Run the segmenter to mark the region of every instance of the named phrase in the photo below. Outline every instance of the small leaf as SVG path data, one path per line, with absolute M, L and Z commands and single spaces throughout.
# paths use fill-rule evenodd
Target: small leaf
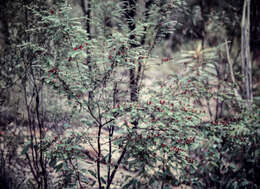
M 93 186 L 96 184 L 96 181 L 95 181 L 90 185 Z
M 21 153 L 21 155 L 22 155 L 26 154 L 30 146 L 30 142 L 26 144 Z
M 68 123 L 65 123 L 63 126 L 67 128 L 71 127 L 72 126 Z
M 244 180 L 241 184 L 240 186 L 245 186 L 250 184 L 251 183 L 247 180 Z
M 74 58 L 78 55 L 81 54 L 81 51 L 74 51 L 68 55 L 70 55 L 70 57 Z
M 84 168 L 80 170 L 84 173 L 85 173 L 88 171 Z
M 89 173 L 96 178 L 96 173 L 94 171 L 90 170 L 88 170 Z
M 136 180 L 134 179 L 133 179 L 125 185 L 124 184 L 123 189 L 127 189 L 130 188 L 131 185 L 135 185 L 136 184 Z
M 89 179 L 88 178 L 83 176 L 82 178 L 81 176 L 81 180 L 86 183 L 89 183 Z
M 63 163 L 58 164 L 55 168 L 57 173 L 63 166 Z
M 56 157 L 54 157 L 54 159 L 53 157 L 49 163 L 49 166 L 52 167 L 54 167 L 55 166 L 57 162 Z

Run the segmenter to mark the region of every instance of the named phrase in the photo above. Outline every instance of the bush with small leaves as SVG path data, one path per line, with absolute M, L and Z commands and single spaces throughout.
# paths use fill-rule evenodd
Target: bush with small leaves
M 53 143 L 49 149 L 45 152 L 49 167 L 55 169 L 59 176 L 56 187 L 87 187 L 111 188 L 121 164 L 127 170 L 119 182 L 118 187 L 129 188 L 156 187 L 166 188 L 170 185 L 178 185 L 183 183 L 200 188 L 232 186 L 256 186 L 252 181 L 258 177 L 256 169 L 252 168 L 258 161 L 257 143 L 259 140 L 256 127 L 256 121 L 243 114 L 230 121 L 218 119 L 212 122 L 205 123 L 206 112 L 194 102 L 204 99 L 208 102 L 212 99 L 221 99 L 231 106 L 234 99 L 231 83 L 225 82 L 225 89 L 219 91 L 215 94 L 214 82 L 209 82 L 215 78 L 214 68 L 218 62 L 218 49 L 207 49 L 203 50 L 200 44 L 195 51 L 189 52 L 181 56 L 182 60 L 173 59 L 178 63 L 184 63 L 184 75 L 171 75 L 166 79 L 156 83 L 150 88 L 142 90 L 143 73 L 150 57 L 154 57 L 151 50 L 171 31 L 173 23 L 169 19 L 171 15 L 172 1 L 146 1 L 144 10 L 137 13 L 135 1 L 108 1 L 94 0 L 88 2 L 86 11 L 83 5 L 85 17 L 79 18 L 70 18 L 70 8 L 66 1 L 57 4 L 49 10 L 38 11 L 30 9 L 32 14 L 41 21 L 28 31 L 32 36 L 44 39 L 45 42 L 32 40 L 30 43 L 24 44 L 24 48 L 42 52 L 38 57 L 37 61 L 41 63 L 35 66 L 42 74 L 42 80 L 46 86 L 51 87 L 58 92 L 61 98 L 66 98 L 72 112 L 77 112 L 82 116 L 81 122 L 86 132 L 75 133 L 69 136 L 65 136 L 57 143 Z M 245 162 L 234 163 L 236 155 L 242 149 L 246 151 Z M 169 64 L 173 58 L 168 57 L 160 59 L 162 64 Z M 92 147 L 94 155 L 82 148 L 84 144 Z M 89 163 L 92 168 L 86 169 L 81 167 L 82 162 Z M 246 171 L 238 169 L 240 165 L 246 167 Z M 237 180 L 238 175 L 247 179 Z M 82 28 L 82 22 L 86 23 L 86 29 Z

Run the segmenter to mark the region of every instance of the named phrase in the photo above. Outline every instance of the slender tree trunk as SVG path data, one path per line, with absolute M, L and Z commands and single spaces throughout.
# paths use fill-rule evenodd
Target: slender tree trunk
M 138 86 L 140 75 L 137 74 L 141 74 L 138 70 L 141 70 L 143 65 L 139 64 L 137 66 L 137 69 L 134 66 L 129 69 L 129 82 L 130 94 L 130 98 L 131 102 L 137 102 L 138 100 Z M 125 17 L 127 20 L 129 29 L 133 33 L 131 36 L 130 34 L 129 40 L 134 40 L 135 38 L 133 31 L 135 30 L 136 26 L 134 22 L 134 19 L 136 15 L 136 0 L 127 0 L 129 1 L 125 1 L 124 7 L 125 11 Z M 130 42 L 131 49 L 132 48 L 137 48 L 135 47 L 139 46 L 134 43 Z M 138 120 L 134 120 L 132 123 L 135 127 L 136 128 L 138 124 Z
M 88 35 L 88 39 L 91 40 L 91 27 L 90 23 L 91 15 L 91 2 L 92 4 L 91 0 L 88 0 L 87 2 L 87 6 L 85 0 L 81 0 L 80 3 L 81 8 L 84 16 L 87 17 L 86 26 L 86 30 Z M 91 74 L 93 69 L 91 63 L 91 58 L 89 55 L 86 60 L 87 61 L 86 63 L 88 66 L 89 71 Z M 90 102 L 93 98 L 93 92 L 91 91 L 89 91 L 88 98 L 89 96 L 89 100 Z M 87 54 L 89 54 L 89 47 L 87 47 Z
M 244 2 L 242 19 L 241 28 L 241 51 L 242 65 L 243 83 L 244 97 L 247 101 L 248 107 L 250 107 L 253 101 L 252 86 L 252 66 L 250 54 L 250 44 L 249 46 L 250 40 L 250 0 L 245 0 Z
M 127 5 L 126 3 L 124 8 L 126 9 L 125 16 L 128 22 L 128 26 L 132 33 L 135 29 L 135 24 L 133 21 L 136 14 L 136 4 L 135 0 L 128 0 L 128 4 Z M 132 102 L 136 102 L 138 100 L 137 93 L 136 73 L 135 67 L 131 67 L 129 71 L 129 77 L 130 95 L 130 99 Z M 131 36 L 130 34 L 129 40 L 133 40 L 135 39 L 135 35 L 133 33 Z M 130 43 L 131 47 L 134 48 L 136 47 L 136 44 Z

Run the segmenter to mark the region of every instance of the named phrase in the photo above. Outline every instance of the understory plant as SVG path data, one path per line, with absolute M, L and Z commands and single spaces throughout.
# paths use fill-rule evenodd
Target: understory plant
M 151 52 L 158 40 L 162 39 L 173 26 L 171 21 L 167 20 L 172 6 L 158 2 L 147 4 L 146 11 L 142 13 L 144 16 L 137 20 L 125 14 L 131 14 L 133 8 L 126 1 L 120 2 L 112 2 L 94 1 L 88 3 L 86 16 L 81 18 L 71 18 L 69 13 L 70 8 L 67 2 L 57 4 L 49 10 L 39 11 L 32 7 L 27 7 L 39 22 L 35 26 L 28 30 L 32 37 L 31 41 L 21 46 L 23 50 L 27 48 L 38 54 L 36 63 L 34 67 L 41 71 L 41 81 L 58 92 L 61 98 L 67 98 L 67 102 L 73 111 L 82 115 L 81 121 L 87 131 L 95 130 L 94 135 L 86 132 L 86 140 L 83 140 L 84 136 L 72 135 L 67 138 L 51 140 L 51 148 L 45 152 L 49 168 L 52 168 L 63 177 L 64 182 L 59 183 L 58 187 L 75 187 L 85 185 L 96 185 L 100 188 L 110 188 L 120 165 L 127 162 L 135 153 L 149 152 L 150 146 L 134 149 L 140 144 L 137 139 L 141 137 L 139 131 L 146 131 L 146 136 L 158 135 L 151 140 L 154 144 L 154 149 L 157 154 L 155 162 L 151 161 L 151 165 L 159 161 L 158 165 L 165 169 L 164 161 L 165 157 L 161 157 L 158 146 L 166 146 L 176 151 L 176 156 L 183 156 L 178 147 L 173 145 L 165 145 L 173 140 L 174 134 L 168 133 L 169 140 L 159 135 L 163 131 L 150 129 L 151 125 L 144 125 L 142 121 L 146 119 L 153 123 L 154 119 L 149 104 L 138 99 L 144 68 L 147 58 L 151 56 Z M 86 161 L 84 155 L 92 157 L 92 163 L 96 168 L 86 169 L 78 164 Z M 159 127 L 164 127 L 172 122 L 166 112 L 164 123 Z M 156 35 L 152 36 L 145 35 L 148 30 L 154 30 Z M 166 101 L 155 99 L 153 103 L 164 105 Z M 88 145 L 93 151 L 83 149 L 82 145 Z M 134 168 L 138 165 L 140 159 L 135 159 Z M 140 186 L 142 181 L 129 183 Z M 86 22 L 86 30 L 81 26 L 81 22 Z M 100 134 L 104 132 L 108 132 L 107 137 Z M 120 132 L 115 135 L 115 130 L 119 128 Z M 107 171 L 102 171 L 105 163 Z M 136 22 L 135 27 L 131 27 L 133 22 Z M 157 180 L 164 180 L 161 175 Z M 139 174 L 147 173 L 138 170 Z M 85 179 L 87 173 L 91 174 Z M 162 13 L 163 17 L 157 18 Z M 189 137 L 190 141 L 196 140 Z M 114 154 L 119 154 L 116 158 Z M 131 169 L 132 164 L 127 170 Z
M 33 158 L 27 153 L 30 145 L 34 155 L 40 152 L 43 158 L 40 162 L 46 172 L 42 177 L 55 188 L 74 188 L 95 187 L 108 189 L 113 187 L 134 188 L 168 188 L 172 185 L 186 184 L 201 187 L 222 187 L 227 182 L 232 188 L 239 181 L 226 179 L 226 177 L 204 177 L 208 174 L 213 174 L 215 170 L 219 170 L 226 174 L 234 174 L 227 171 L 234 171 L 232 165 L 236 153 L 246 145 L 253 145 L 252 150 L 247 157 L 257 161 L 255 156 L 258 138 L 249 137 L 242 142 L 240 137 L 251 136 L 254 130 L 248 127 L 252 120 L 242 113 L 229 121 L 219 119 L 205 120 L 208 112 L 197 104 L 204 99 L 208 102 L 214 98 L 224 101 L 228 105 L 232 105 L 233 95 L 230 83 L 225 84 L 226 88 L 220 90 L 215 94 L 215 83 L 209 83 L 213 78 L 217 78 L 212 71 L 218 62 L 218 49 L 203 50 L 200 46 L 193 52 L 187 52 L 188 61 L 186 55 L 182 57 L 185 71 L 182 75 L 173 74 L 153 84 L 151 88 L 143 90 L 144 69 L 149 66 L 149 58 L 156 58 L 151 51 L 174 27 L 174 22 L 170 20 L 171 9 L 177 8 L 179 0 L 174 5 L 172 1 L 147 1 L 144 6 L 144 11 L 137 12 L 135 1 L 108 1 L 94 0 L 82 5 L 84 17 L 74 18 L 70 15 L 71 8 L 66 0 L 58 2 L 48 9 L 40 10 L 34 7 L 26 7 L 38 22 L 26 31 L 30 34 L 30 40 L 19 47 L 33 53 L 35 57 L 29 69 L 37 73 L 38 80 L 34 82 L 35 86 L 39 84 L 57 92 L 58 97 L 65 101 L 64 108 L 71 110 L 71 114 L 77 114 L 80 119 L 80 129 L 69 123 L 63 124 L 66 129 L 62 136 L 40 134 L 40 140 L 34 138 L 25 146 L 22 154 L 27 156 L 27 159 Z M 157 62 L 169 64 L 179 62 L 171 57 L 165 57 Z M 248 173 L 249 180 L 257 178 L 257 174 Z M 41 121 L 32 120 L 40 126 Z M 241 171 L 238 175 L 243 174 L 248 171 Z M 55 178 L 50 177 L 55 174 Z
M 255 112 L 250 111 L 250 113 L 247 111 L 231 117 L 233 118 L 220 119 L 214 122 L 204 124 L 200 126 L 200 130 L 207 139 L 203 144 L 199 145 L 191 152 L 191 156 L 198 162 L 196 170 L 189 167 L 187 167 L 188 179 L 191 185 L 195 188 L 259 188 L 259 146 L 259 110 L 255 109 Z

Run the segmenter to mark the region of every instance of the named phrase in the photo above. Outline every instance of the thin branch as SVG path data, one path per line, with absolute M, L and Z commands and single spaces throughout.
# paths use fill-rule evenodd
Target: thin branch
M 227 59 L 229 66 L 231 78 L 232 81 L 235 86 L 233 89 L 234 91 L 235 96 L 238 102 L 242 100 L 242 98 L 238 91 L 239 91 L 239 89 L 235 79 L 233 69 L 233 65 L 232 61 L 230 57 L 229 50 L 229 48 L 227 40 L 225 40 L 226 47 Z
M 114 170 L 113 170 L 111 175 L 110 178 L 109 183 L 108 181 L 106 189 L 109 189 L 111 184 L 112 184 L 112 182 L 119 166 L 121 163 L 121 162 L 123 159 L 127 151 L 128 143 L 127 143 L 124 148 L 115 166 Z

